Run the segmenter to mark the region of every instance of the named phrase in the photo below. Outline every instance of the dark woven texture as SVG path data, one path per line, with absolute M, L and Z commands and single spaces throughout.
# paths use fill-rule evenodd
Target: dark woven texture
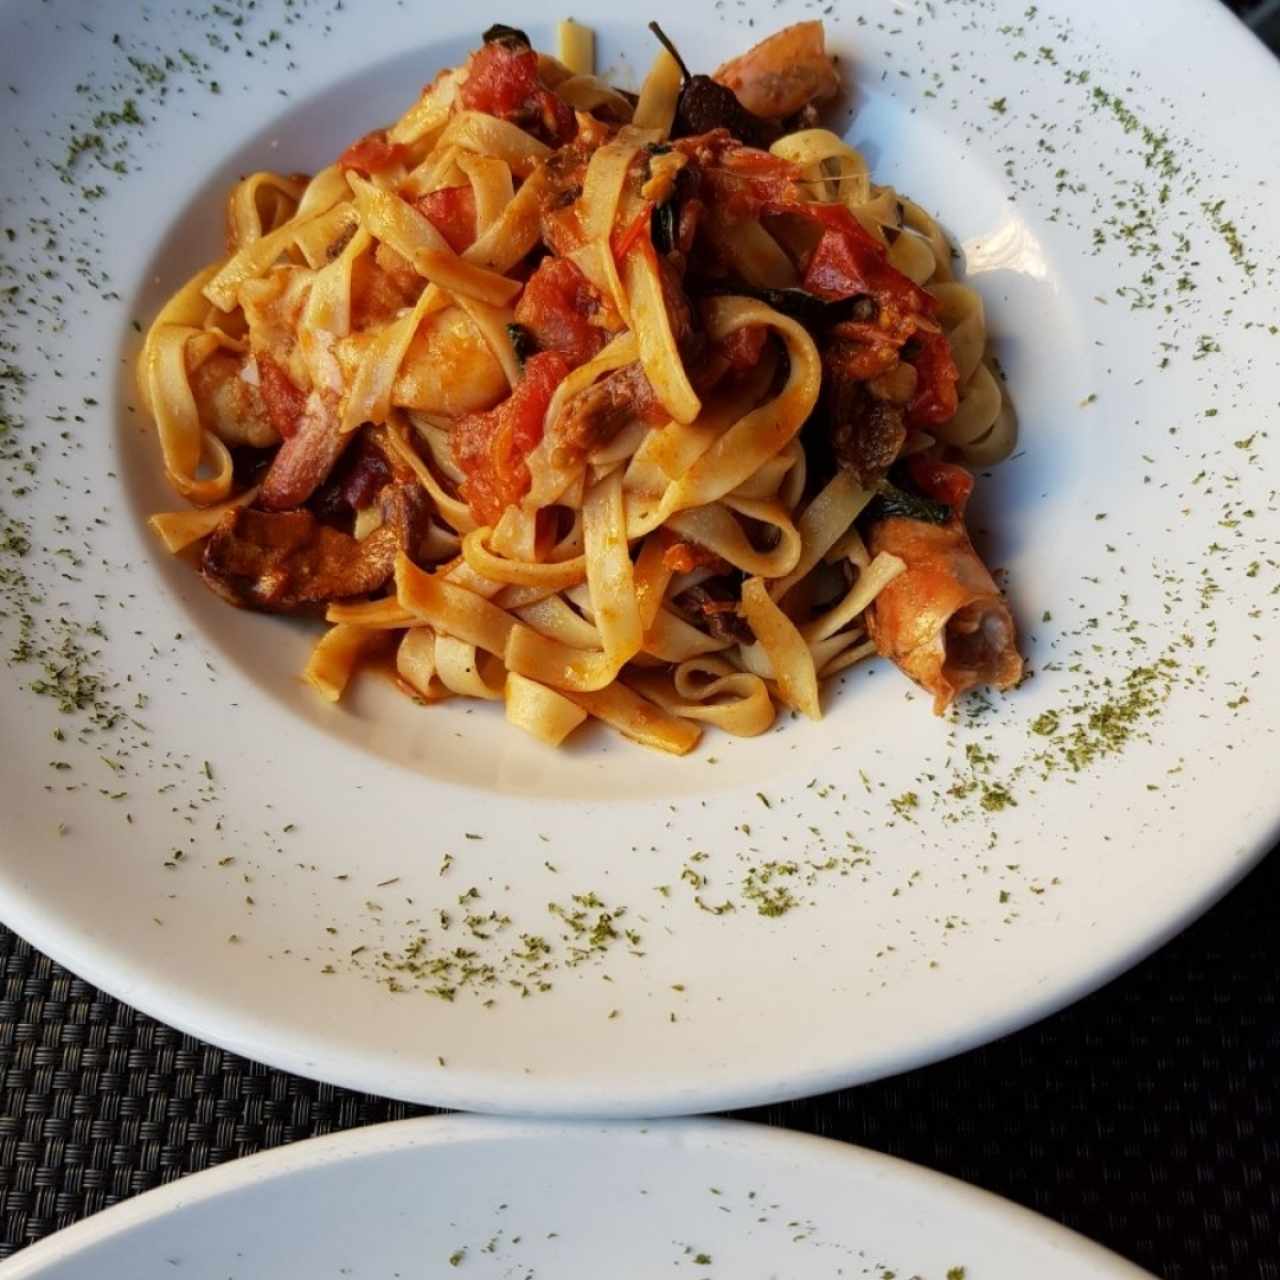
M 939 1065 L 856 1090 L 746 1113 L 748 1117 L 870 1146 L 948 1172 L 1060 1220 L 1169 1280 L 1280 1280 L 1280 1134 L 1276 1122 L 1280 1058 L 1280 860 L 1271 857 L 1208 916 L 1138 969 L 1070 1010 L 994 1045 Z M 194 1041 L 107 997 L 0 928 L 3 997 L 0 1009 L 0 1257 L 121 1199 L 200 1169 L 299 1139 L 428 1111 L 292 1077 Z
M 1265 42 L 1273 49 L 1280 50 L 1280 5 L 1274 0 L 1227 0 L 1229 7 L 1246 21 Z

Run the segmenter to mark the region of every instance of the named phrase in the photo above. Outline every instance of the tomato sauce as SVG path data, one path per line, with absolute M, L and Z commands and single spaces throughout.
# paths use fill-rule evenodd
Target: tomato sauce
M 566 358 L 555 350 L 532 355 L 525 363 L 524 375 L 508 397 L 491 411 L 466 415 L 455 425 L 450 441 L 456 463 L 468 475 L 461 492 L 479 523 L 494 526 L 506 508 L 519 500 L 529 491 L 531 480 L 526 459 L 542 438 L 544 418 L 552 395 L 571 367 Z
M 417 210 L 433 224 L 455 252 L 461 254 L 474 243 L 476 236 L 476 208 L 474 189 L 469 185 L 441 188 L 431 193 L 414 198 L 411 202 Z
M 339 164 L 342 168 L 354 170 L 367 178 L 400 162 L 407 155 L 406 150 L 401 144 L 389 142 L 386 130 L 376 130 L 359 139 L 348 147 L 339 159 Z
M 940 332 L 919 331 L 914 338 L 920 349 L 912 360 L 917 374 L 917 390 L 909 405 L 907 419 L 911 425 L 925 427 L 946 422 L 956 414 L 958 406 L 958 374 L 947 338 Z
M 548 257 L 543 260 L 526 284 L 514 313 L 515 321 L 528 331 L 540 351 L 558 351 L 573 369 L 593 358 L 604 347 L 608 334 L 590 320 L 599 308 L 599 300 L 594 289 L 574 263 L 562 258 Z
M 907 464 L 912 481 L 924 496 L 948 505 L 956 515 L 962 515 L 974 485 L 973 475 L 961 466 L 941 461 L 927 454 L 916 454 L 908 459 Z
M 537 54 L 529 48 L 493 40 L 472 56 L 467 77 L 459 93 L 460 104 L 467 109 L 483 112 L 511 122 L 552 145 L 558 145 L 572 138 L 576 129 L 576 118 L 571 107 L 539 81 Z
M 891 364 L 890 353 L 912 338 L 917 352 L 910 359 L 917 372 L 917 389 L 907 413 L 911 425 L 933 426 L 952 417 L 958 404 L 957 373 L 945 336 L 919 324 L 937 313 L 937 300 L 890 264 L 884 247 L 844 206 L 809 202 L 800 196 L 798 168 L 784 159 L 739 144 L 723 129 L 676 143 L 698 166 L 710 204 L 733 218 L 746 219 L 768 215 L 804 218 L 819 229 L 818 240 L 804 267 L 801 288 L 831 303 L 864 294 L 874 297 L 882 313 L 877 333 L 866 333 L 866 376 L 875 376 Z

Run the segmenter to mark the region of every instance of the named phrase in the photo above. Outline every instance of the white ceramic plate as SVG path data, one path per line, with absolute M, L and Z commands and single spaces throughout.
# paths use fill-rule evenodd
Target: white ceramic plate
M 228 610 L 150 539 L 142 517 L 169 504 L 150 427 L 131 409 L 135 324 L 217 246 L 222 196 L 233 176 L 259 166 L 313 168 L 403 104 L 503 11 L 264 2 L 192 19 L 178 0 L 137 10 L 61 3 L 0 9 L 5 85 L 4 323 L 7 405 L 26 422 L 0 437 L 5 466 L 3 555 L 6 653 L 26 635 L 37 662 L 14 662 L 0 689 L 6 748 L 0 781 L 0 889 L 6 921 L 72 968 L 163 1020 L 275 1065 L 372 1091 L 467 1108 L 610 1115 L 684 1112 L 807 1093 L 869 1079 L 957 1051 L 1043 1016 L 1134 962 L 1217 897 L 1274 839 L 1277 591 L 1274 411 L 1278 399 L 1273 164 L 1280 140 L 1280 71 L 1213 2 L 841 4 L 826 20 L 857 91 L 851 135 L 883 176 L 942 216 L 980 289 L 1023 430 L 1020 454 L 980 484 L 976 520 L 1020 615 L 1032 679 L 1008 698 L 973 700 L 942 722 L 893 670 L 874 663 L 829 692 L 820 725 L 788 720 L 759 740 L 716 738 L 677 761 L 598 735 L 560 754 L 539 747 L 484 708 L 418 709 L 375 680 L 337 709 L 319 704 L 297 679 L 311 634 L 300 626 Z M 656 15 L 698 67 L 811 10 L 772 2 L 705 8 L 652 0 L 576 8 L 599 30 L 602 68 L 634 84 L 653 52 L 643 21 Z M 522 5 L 517 19 L 545 44 L 557 6 Z
M 127 1276 L 132 1280 L 303 1280 L 465 1277 L 469 1280 L 644 1278 L 670 1274 L 699 1280 L 911 1276 L 918 1280 L 1141 1280 L 1145 1273 L 1060 1226 L 952 1179 L 861 1148 L 741 1123 L 702 1121 L 602 1126 L 441 1117 L 385 1125 L 292 1145 L 191 1177 L 95 1216 L 31 1248 L 0 1268 L 5 1280 L 51 1280 Z

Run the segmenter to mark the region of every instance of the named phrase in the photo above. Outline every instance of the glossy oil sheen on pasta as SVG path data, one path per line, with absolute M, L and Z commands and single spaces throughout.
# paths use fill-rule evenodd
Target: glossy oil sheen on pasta
M 691 76 L 666 41 L 638 96 L 623 94 L 594 76 L 591 32 L 562 23 L 559 59 L 535 52 L 521 32 L 496 26 L 463 66 L 442 70 L 399 120 L 356 141 L 335 164 L 311 177 L 255 172 L 229 195 L 227 255 L 183 285 L 153 321 L 140 359 L 139 380 L 172 486 L 193 508 L 151 518 L 169 551 L 195 556 L 207 584 L 234 605 L 328 618 L 305 674 L 322 696 L 338 699 L 361 664 L 393 654 L 400 685 L 424 704 L 456 696 L 503 702 L 509 722 L 555 745 L 593 716 L 642 744 L 683 754 L 708 724 L 741 736 L 768 730 L 780 704 L 819 717 L 821 680 L 879 651 L 933 693 L 937 710 L 979 682 L 1010 687 L 1022 674 L 1010 614 L 963 525 L 972 465 L 999 462 L 1014 446 L 1014 421 L 988 361 L 981 298 L 952 277 L 950 244 L 925 210 L 872 181 L 861 156 L 816 120 L 839 83 L 818 22 L 789 27 L 708 76 Z

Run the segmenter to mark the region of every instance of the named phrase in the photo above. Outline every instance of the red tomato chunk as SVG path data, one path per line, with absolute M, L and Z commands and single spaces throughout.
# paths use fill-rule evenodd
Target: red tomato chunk
M 507 507 L 520 500 L 529 489 L 531 481 L 526 459 L 542 438 L 544 418 L 553 392 L 569 371 L 569 364 L 559 352 L 549 351 L 532 356 L 525 362 L 524 375 L 509 397 L 493 409 L 461 418 L 452 431 L 451 445 L 457 465 L 468 475 L 461 490 L 478 522 L 494 525 Z
M 548 257 L 544 259 L 525 286 L 514 313 L 516 322 L 526 328 L 540 351 L 556 351 L 564 357 L 571 368 L 584 364 L 595 356 L 604 345 L 608 335 L 590 320 L 599 305 L 595 291 L 575 264 L 563 258 Z
M 574 113 L 567 103 L 539 82 L 537 54 L 528 48 L 515 47 L 500 40 L 485 45 L 472 56 L 467 77 L 459 92 L 459 101 L 464 108 L 485 113 L 509 121 L 555 146 L 571 139 L 577 127 Z
M 367 178 L 401 161 L 406 153 L 402 145 L 388 141 L 386 130 L 377 130 L 366 135 L 349 146 L 339 159 L 339 165 L 343 168 L 354 170 Z
M 456 253 L 462 253 L 473 244 L 476 238 L 476 211 L 474 191 L 470 185 L 446 187 L 416 198 L 412 202 L 417 210 L 433 224 Z

